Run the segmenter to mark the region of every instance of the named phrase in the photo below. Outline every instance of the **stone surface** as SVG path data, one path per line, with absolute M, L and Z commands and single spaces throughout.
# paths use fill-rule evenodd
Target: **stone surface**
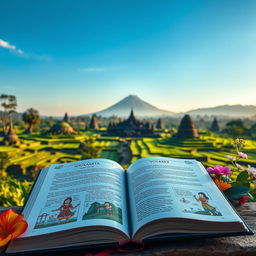
M 129 256 L 133 255 L 140 256 L 147 256 L 151 255 L 156 256 L 220 256 L 227 256 L 225 255 L 234 256 L 256 256 L 256 235 L 251 235 L 249 236 L 226 237 L 220 238 L 211 238 L 189 239 L 170 242 L 165 242 L 154 244 L 147 245 L 144 251 L 135 253 L 113 253 L 113 255 L 118 256 L 125 255 Z M 256 203 L 248 203 L 243 206 L 237 206 L 237 210 L 246 221 L 249 225 L 255 232 L 256 228 Z M 72 256 L 83 256 L 86 251 L 80 251 L 78 252 L 73 252 L 59 253 L 55 252 L 50 254 L 43 254 L 44 256 L 53 255 L 57 256 L 59 255 L 63 256 L 67 255 Z M 11 207 L 17 211 L 20 211 L 21 207 Z M 0 208 L 0 211 L 6 210 L 6 208 Z

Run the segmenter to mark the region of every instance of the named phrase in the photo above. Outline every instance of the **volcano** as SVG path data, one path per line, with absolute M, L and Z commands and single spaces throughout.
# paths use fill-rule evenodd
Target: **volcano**
M 113 105 L 101 111 L 97 112 L 95 112 L 96 115 L 100 115 L 106 117 L 113 116 L 113 115 L 121 117 L 128 117 L 131 111 L 132 108 L 136 117 L 154 117 L 169 116 L 175 114 L 174 112 L 169 111 L 160 109 L 143 100 L 136 95 L 129 95 Z

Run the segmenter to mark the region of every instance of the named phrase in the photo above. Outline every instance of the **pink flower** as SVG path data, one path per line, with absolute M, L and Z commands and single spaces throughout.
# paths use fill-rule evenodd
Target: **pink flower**
M 256 178 L 256 169 L 255 168 L 250 166 L 249 164 L 247 170 L 248 174 L 249 174 L 255 178 Z
M 208 167 L 207 170 L 209 173 L 219 175 L 230 175 L 232 174 L 231 171 L 230 167 L 226 166 L 223 166 L 217 165 L 213 168 L 214 167 Z
M 236 158 L 232 156 L 228 155 L 224 156 L 229 159 L 229 160 L 233 162 L 234 161 L 236 161 Z
M 241 165 L 237 163 L 235 163 L 236 167 L 241 170 L 244 170 L 244 167 Z
M 238 154 L 241 158 L 246 159 L 248 158 L 247 154 L 246 154 L 242 152 L 238 152 Z

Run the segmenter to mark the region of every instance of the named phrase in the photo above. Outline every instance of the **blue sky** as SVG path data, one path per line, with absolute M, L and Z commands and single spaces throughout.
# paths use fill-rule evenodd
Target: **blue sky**
M 128 0 L 117 1 L 111 0 L 63 0 L 59 1 L 37 0 L 1 0 L 0 17 L 0 93 L 16 94 L 18 101 L 18 111 L 23 111 L 31 107 L 38 109 L 41 114 L 54 115 L 61 115 L 66 111 L 72 115 L 87 113 L 100 110 L 131 94 L 136 94 L 143 99 L 160 108 L 175 111 L 183 111 L 196 108 L 226 104 L 256 104 L 256 0 L 209 0 L 205 1 L 195 0 Z

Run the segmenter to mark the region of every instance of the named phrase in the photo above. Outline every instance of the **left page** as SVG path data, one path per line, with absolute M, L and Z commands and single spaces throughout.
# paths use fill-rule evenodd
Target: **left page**
M 93 226 L 109 226 L 120 230 L 129 236 L 128 230 L 126 202 L 125 174 L 123 168 L 117 163 L 113 161 L 105 159 L 91 159 L 76 162 L 61 164 L 54 164 L 43 170 L 42 170 L 35 186 L 23 211 L 25 218 L 29 225 L 27 230 L 21 237 L 27 237 L 61 231 L 80 227 Z

